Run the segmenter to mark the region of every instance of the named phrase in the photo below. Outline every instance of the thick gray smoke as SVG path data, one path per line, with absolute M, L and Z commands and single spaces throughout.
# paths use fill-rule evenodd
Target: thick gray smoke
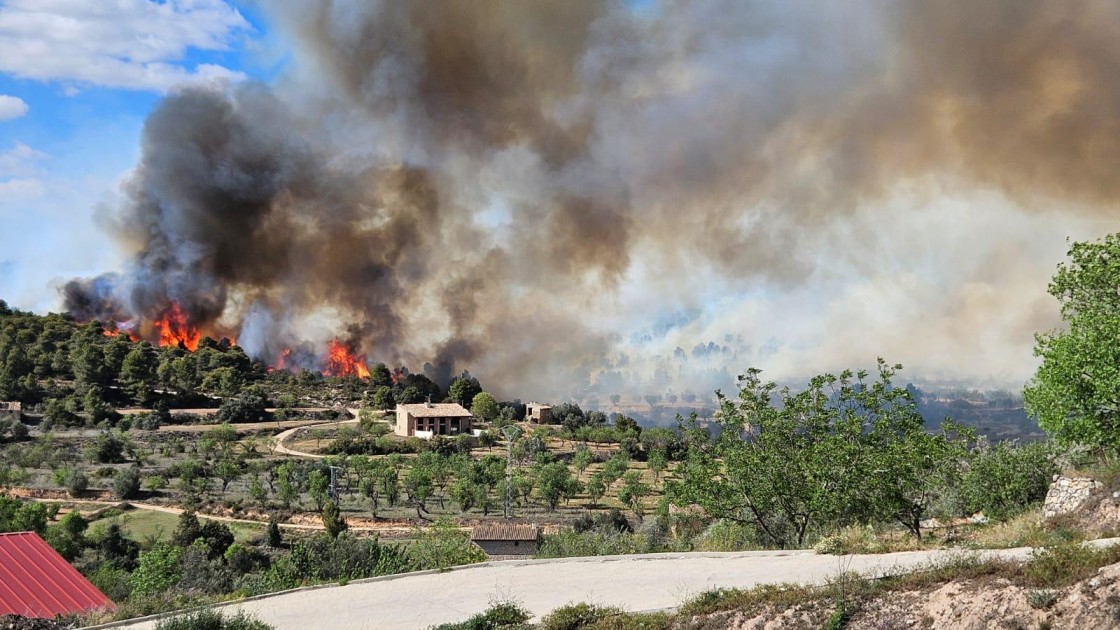
M 944 371 L 969 348 L 984 353 L 991 372 L 1018 377 L 1033 333 L 1054 321 L 1041 290 L 1067 235 L 1113 225 L 1120 189 L 1120 79 L 1120 6 L 1110 0 L 1058 3 L 1039 0 L 797 2 L 703 0 L 642 3 L 556 0 L 322 0 L 273 6 L 270 17 L 296 43 L 293 65 L 275 84 L 182 90 L 162 102 L 145 125 L 142 155 L 114 224 L 135 261 L 121 276 L 71 282 L 64 290 L 67 308 L 85 318 L 155 317 L 175 301 L 207 332 L 234 335 L 254 355 L 272 361 L 283 349 L 343 336 L 376 360 L 417 365 L 429 361 L 447 374 L 468 367 L 501 394 L 529 396 L 632 389 L 709 389 L 751 363 L 790 372 L 831 368 L 834 361 L 867 360 L 878 354 Z

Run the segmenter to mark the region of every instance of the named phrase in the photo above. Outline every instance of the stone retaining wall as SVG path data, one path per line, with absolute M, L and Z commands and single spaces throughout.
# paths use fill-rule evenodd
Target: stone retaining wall
M 1043 517 L 1048 518 L 1073 512 L 1083 505 L 1102 484 L 1095 479 L 1082 477 L 1072 478 L 1059 475 L 1055 475 L 1047 493 L 1043 508 Z

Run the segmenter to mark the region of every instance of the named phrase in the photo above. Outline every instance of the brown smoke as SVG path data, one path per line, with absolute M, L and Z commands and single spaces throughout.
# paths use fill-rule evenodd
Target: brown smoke
M 753 337 L 714 354 L 752 363 L 780 353 L 740 305 L 716 306 L 714 293 L 732 297 L 759 290 L 784 291 L 817 283 L 870 281 L 887 272 L 873 255 L 884 212 L 900 213 L 898 194 L 918 206 L 945 193 L 994 195 L 1014 203 L 1028 220 L 1058 208 L 1072 218 L 1113 217 L 1120 194 L 1120 79 L 1120 6 L 1110 1 L 979 0 L 970 3 L 865 1 L 786 3 L 734 0 L 666 0 L 643 7 L 610 1 L 432 0 L 392 1 L 322 0 L 270 9 L 276 22 L 295 42 L 294 64 L 277 84 L 184 90 L 165 99 L 147 122 L 141 159 L 118 217 L 120 238 L 137 252 L 133 266 L 118 280 L 75 281 L 64 289 L 68 309 L 83 316 L 120 317 L 122 311 L 149 317 L 176 300 L 196 322 L 229 328 L 251 352 L 269 361 L 284 348 L 346 331 L 374 361 L 433 363 L 444 375 L 468 368 L 506 395 L 575 393 L 607 365 L 630 364 L 620 320 L 652 318 L 637 305 L 689 313 L 671 330 Z M 1022 234 L 970 268 L 947 258 L 928 280 L 967 283 L 946 290 L 947 314 L 931 320 L 953 344 L 1011 305 L 1014 293 L 986 291 L 1001 279 L 972 277 L 992 261 L 1015 261 L 1035 239 Z M 874 337 L 895 345 L 931 323 L 916 316 L 889 321 L 892 332 Z M 1049 321 L 1026 295 L 1027 315 L 1005 318 L 1017 336 L 991 350 L 1022 349 L 1020 321 Z M 700 389 L 706 376 L 687 381 L 681 352 L 654 361 Z M 901 303 L 927 300 L 913 282 L 893 296 Z M 1046 279 L 1021 271 L 1015 285 L 1036 292 Z M 820 345 L 839 357 L 856 352 L 832 340 Z M 314 321 L 332 321 L 333 332 L 313 333 Z M 700 321 L 729 322 L 738 329 L 718 331 Z M 638 275 L 648 282 L 645 296 L 631 284 Z M 917 243 L 930 235 L 899 233 Z

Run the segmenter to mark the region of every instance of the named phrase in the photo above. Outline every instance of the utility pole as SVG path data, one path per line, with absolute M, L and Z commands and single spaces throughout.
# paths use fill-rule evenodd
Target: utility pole
M 339 503 L 339 499 L 336 482 L 337 476 L 336 477 L 338 471 L 342 470 L 341 467 L 330 465 L 328 467 L 330 471 L 330 485 L 328 491 L 328 495 L 333 502 L 337 505 Z
M 522 431 L 514 423 L 502 428 L 502 433 L 507 441 L 507 450 L 508 454 L 507 465 L 507 482 L 504 511 L 504 518 L 508 519 L 512 517 L 511 507 L 512 501 L 512 478 L 513 464 L 512 449 L 515 441 Z

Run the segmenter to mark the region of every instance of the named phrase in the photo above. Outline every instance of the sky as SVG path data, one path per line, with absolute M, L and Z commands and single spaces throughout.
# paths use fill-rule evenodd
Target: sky
M 0 252 L 0 296 L 13 305 L 42 312 L 59 308 L 56 285 L 70 277 L 121 267 L 125 256 L 99 226 L 127 173 L 138 161 L 142 123 L 159 99 L 179 85 L 201 82 L 270 78 L 283 61 L 268 49 L 268 31 L 252 6 L 215 0 L 175 0 L 159 4 L 145 0 L 3 0 L 0 4 L 0 114 L 0 231 L 5 237 Z
M 1112 164 L 1118 112 L 1112 69 L 1120 58 L 1112 27 L 1120 16 L 1111 0 L 1091 0 L 1083 13 L 1056 2 L 981 0 L 963 12 L 924 2 L 811 2 L 635 0 L 586 24 L 581 6 L 541 2 L 557 26 L 587 38 L 582 47 L 535 32 L 528 44 L 518 39 L 536 9 L 523 4 L 490 23 L 467 3 L 449 3 L 452 27 L 524 49 L 524 86 L 493 75 L 477 94 L 436 68 L 443 40 L 400 37 L 394 18 L 421 28 L 446 28 L 438 5 L 359 2 L 257 4 L 232 0 L 0 0 L 0 300 L 37 312 L 60 309 L 62 283 L 135 266 L 138 228 L 178 247 L 169 255 L 188 277 L 208 243 L 167 222 L 208 220 L 174 179 L 137 176 L 144 122 L 166 102 L 164 126 L 191 112 L 178 96 L 199 85 L 245 111 L 281 112 L 281 119 L 237 121 L 252 141 L 268 142 L 297 128 L 292 161 L 312 156 L 327 166 L 307 176 L 320 188 L 376 209 L 385 201 L 352 175 L 413 163 L 452 201 L 428 247 L 426 274 L 390 298 L 402 305 L 401 338 L 438 327 L 447 335 L 403 350 L 391 338 L 385 346 L 420 362 L 463 337 L 503 351 L 464 354 L 520 388 L 533 378 L 571 385 L 571 373 L 642 363 L 655 368 L 681 372 L 689 360 L 699 376 L 681 387 L 708 388 L 708 369 L 762 367 L 773 377 L 795 377 L 873 363 L 877 355 L 912 366 L 915 374 L 1017 389 L 1034 371 L 1033 335 L 1061 324 L 1046 283 L 1070 244 L 1120 229 Z M 324 280 L 296 265 L 262 283 L 214 275 L 230 293 L 225 316 L 275 326 L 317 310 L 278 312 L 278 303 L 361 311 L 378 300 L 331 303 L 316 292 Z M 300 172 L 269 203 L 291 225 L 343 226 L 360 246 L 388 219 L 345 209 L 335 215 L 293 192 L 308 188 Z M 470 314 L 429 299 L 453 288 L 454 272 L 463 287 L 495 276 L 509 287 L 477 286 Z M 154 196 L 184 194 L 182 208 L 159 208 L 151 217 L 128 205 L 128 182 Z M 510 132 L 458 128 L 474 107 L 508 110 Z M 617 220 L 570 225 L 562 212 L 546 213 L 585 193 L 604 205 L 582 215 Z M 316 241 L 285 242 L 287 256 L 347 272 Z M 567 76 L 539 72 L 536 45 L 570 60 Z M 571 363 L 547 379 L 522 368 L 535 355 Z M 540 311 L 513 322 L 509 314 L 524 296 L 537 296 Z M 367 38 L 390 51 L 361 68 Z M 440 89 L 463 90 L 460 109 L 445 110 Z M 272 265 L 274 239 L 264 239 L 254 261 Z M 266 84 L 268 99 L 235 90 L 256 80 Z M 537 242 L 552 256 L 525 255 L 515 244 Z M 152 156 L 181 158 L 170 144 L 151 149 Z M 427 92 L 426 77 L 449 81 Z M 131 230 L 120 228 L 121 216 L 138 220 Z M 392 337 L 368 333 L 371 346 Z M 577 241 L 598 244 L 590 254 Z

